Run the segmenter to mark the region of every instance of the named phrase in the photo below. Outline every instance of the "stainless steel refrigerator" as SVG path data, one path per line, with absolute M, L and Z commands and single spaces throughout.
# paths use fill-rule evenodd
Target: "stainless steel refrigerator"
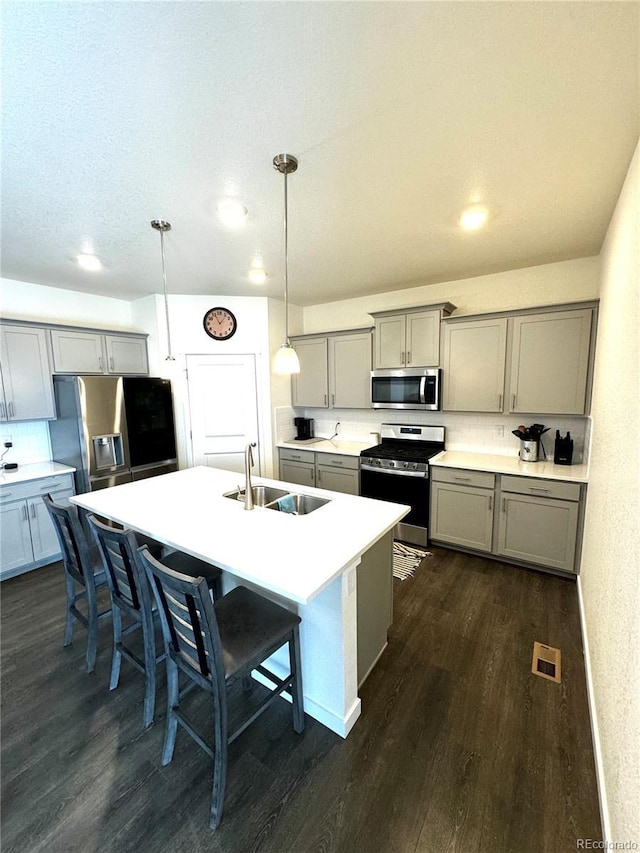
M 49 422 L 49 429 L 53 460 L 76 467 L 75 479 L 77 493 L 84 493 L 177 470 L 175 430 L 170 380 L 160 378 L 77 375 L 71 376 L 56 375 L 54 379 L 57 419 Z

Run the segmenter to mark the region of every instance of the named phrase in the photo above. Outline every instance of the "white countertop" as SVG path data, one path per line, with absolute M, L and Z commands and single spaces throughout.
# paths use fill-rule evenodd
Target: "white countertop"
M 16 470 L 0 470 L 0 487 L 21 482 L 25 482 L 51 476 L 73 473 L 76 469 L 63 464 L 51 461 L 35 463 L 20 465 Z
M 239 479 L 238 473 L 200 466 L 75 497 L 71 501 L 85 508 L 129 526 L 166 544 L 222 567 L 236 576 L 301 604 L 306 604 L 410 511 L 408 506 L 359 497 L 255 477 L 252 484 L 265 484 L 328 498 L 332 501 L 308 515 L 296 516 L 260 507 L 246 512 L 241 502 L 223 497 L 223 492 L 236 490 Z
M 364 442 L 346 441 L 335 439 L 322 439 L 311 442 L 299 441 L 292 440 L 288 441 L 278 442 L 277 447 L 281 448 L 301 450 L 306 450 L 316 452 L 337 454 L 353 456 L 359 456 L 362 450 L 374 446 L 373 442 Z
M 476 452 L 447 450 L 430 459 L 429 464 L 436 467 L 457 468 L 476 470 L 509 475 L 515 475 L 582 483 L 588 483 L 588 466 L 584 464 L 570 465 L 555 465 L 552 461 L 522 462 L 517 457 L 513 457 Z

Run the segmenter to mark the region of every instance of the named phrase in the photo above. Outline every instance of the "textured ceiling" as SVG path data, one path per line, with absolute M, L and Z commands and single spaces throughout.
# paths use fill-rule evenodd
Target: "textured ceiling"
M 148 223 L 155 218 L 167 218 L 174 227 L 166 237 L 167 279 L 170 292 L 281 296 L 284 287 L 283 178 L 271 166 L 275 154 L 289 152 L 300 158 L 299 170 L 289 178 L 289 272 L 291 300 L 301 305 L 597 254 L 639 135 L 639 4 L 622 2 L 203 2 L 5 2 L 3 6 L 2 276 L 128 299 L 162 290 L 159 237 Z M 215 203 L 226 195 L 237 196 L 250 211 L 241 230 L 228 230 L 215 218 Z M 456 222 L 462 209 L 474 201 L 489 207 L 490 221 L 480 232 L 461 232 Z M 80 251 L 96 252 L 106 265 L 98 275 L 79 270 L 73 259 Z M 255 257 L 261 257 L 269 276 L 264 286 L 249 284 L 246 273 Z

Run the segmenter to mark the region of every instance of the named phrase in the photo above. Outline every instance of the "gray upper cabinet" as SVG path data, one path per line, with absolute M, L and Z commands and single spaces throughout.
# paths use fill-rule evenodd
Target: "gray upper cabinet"
M 444 328 L 443 359 L 443 409 L 450 411 L 489 412 L 503 412 L 507 330 L 507 318 L 474 319 L 466 322 L 446 323 Z
M 0 403 L 0 421 L 15 421 L 49 419 L 55 417 L 55 408 L 46 329 L 17 325 L 3 324 L 0 328 L 0 364 L 1 368 Z
M 328 406 L 328 342 L 326 336 L 294 341 L 294 346 L 300 362 L 300 373 L 292 375 L 292 406 L 297 407 L 309 407 L 320 408 Z
M 148 374 L 147 348 L 146 339 L 126 336 L 105 335 L 107 363 L 107 369 L 109 373 L 118 374 Z
M 359 330 L 354 332 L 316 337 L 292 339 L 302 367 L 300 373 L 292 375 L 292 406 L 297 407 L 324 408 L 370 408 L 371 330 Z
M 145 336 L 103 334 L 96 332 L 80 330 L 51 329 L 51 340 L 55 373 L 93 374 L 148 374 L 147 344 Z
M 493 412 L 540 414 L 585 414 L 592 343 L 593 307 L 552 311 L 524 312 L 514 315 L 489 315 L 462 320 L 457 318 L 444 322 L 443 341 L 443 409 L 448 411 Z
M 103 350 L 103 335 L 89 332 L 56 329 L 51 331 L 51 336 L 54 366 L 54 372 L 59 373 L 100 374 L 105 372 L 105 362 Z
M 450 314 L 456 307 L 448 303 L 400 312 L 382 312 L 372 313 L 375 322 L 374 341 L 374 368 L 429 367 L 438 366 L 440 362 L 440 323 L 442 316 Z
M 508 412 L 523 413 L 585 414 L 592 319 L 592 309 L 577 310 L 516 316 L 512 320 L 513 328 L 509 404 Z
M 330 408 L 371 408 L 371 381 L 372 345 L 370 332 L 329 337 Z

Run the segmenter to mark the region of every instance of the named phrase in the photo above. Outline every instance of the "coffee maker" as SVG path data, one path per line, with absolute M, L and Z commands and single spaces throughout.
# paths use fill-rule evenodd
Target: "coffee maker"
M 314 423 L 313 419 L 301 417 L 294 418 L 294 423 L 298 434 L 295 436 L 295 440 L 302 441 L 314 438 Z

